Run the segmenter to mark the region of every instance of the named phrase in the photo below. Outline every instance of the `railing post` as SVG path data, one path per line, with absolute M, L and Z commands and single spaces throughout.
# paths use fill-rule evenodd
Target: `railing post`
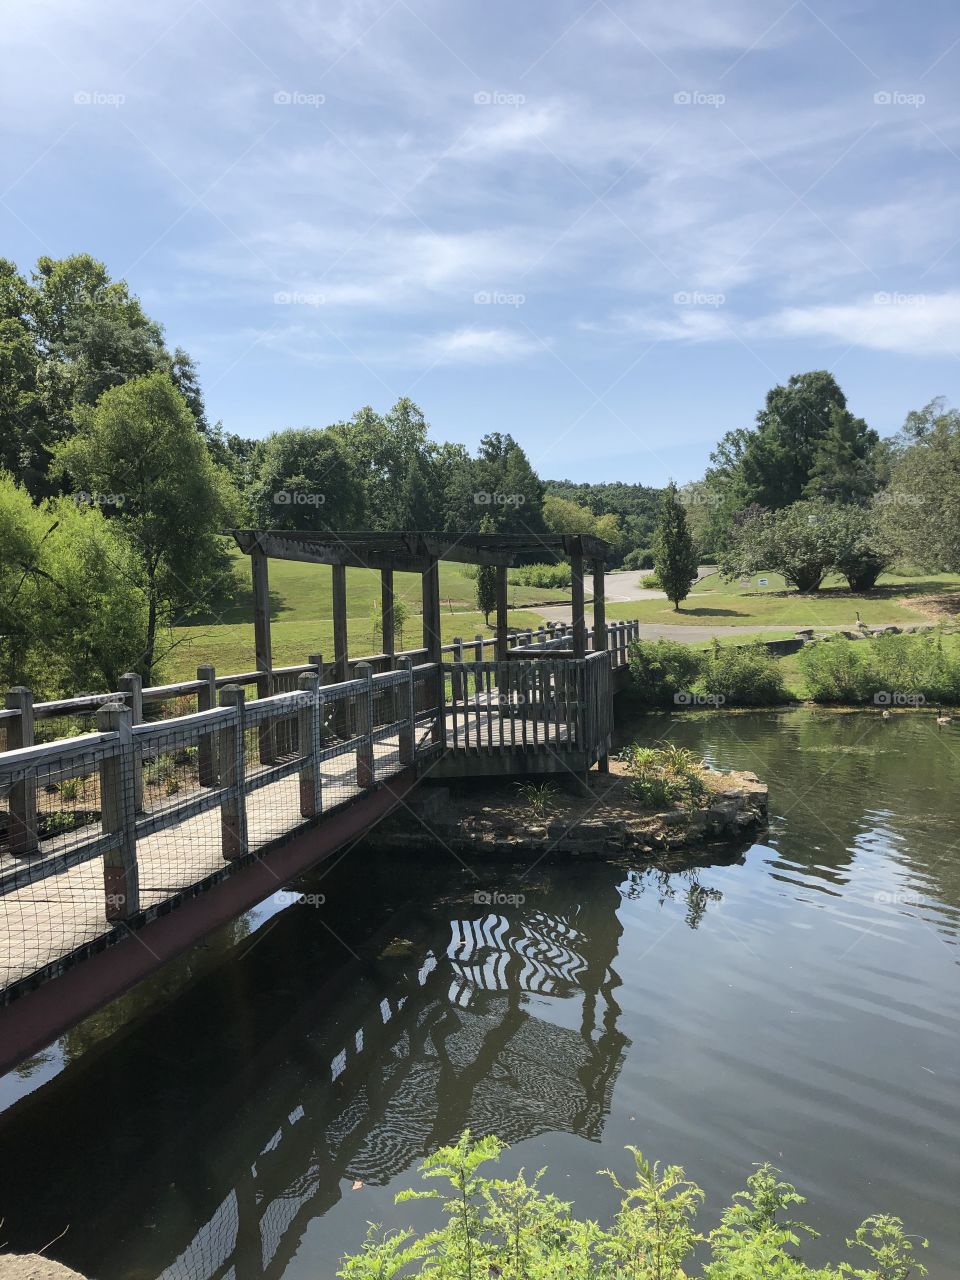
M 308 663 L 316 667 L 320 685 L 325 683 L 324 676 L 324 663 L 322 653 L 316 653 L 308 656 Z
M 216 744 L 216 733 L 210 732 L 201 735 L 198 744 L 198 778 L 200 786 L 209 788 L 217 785 L 218 774 Z M 217 704 L 216 674 L 214 665 L 202 665 L 197 668 L 197 679 L 203 682 L 203 686 L 198 692 L 198 710 L 202 712 L 215 709 Z
M 142 678 L 138 673 L 128 672 L 122 675 L 118 682 L 118 690 L 126 695 L 126 703 L 131 712 L 131 725 L 143 724 Z M 143 779 L 142 760 L 138 751 L 134 750 L 134 793 L 136 812 L 143 812 Z
M 248 851 L 248 838 L 246 814 L 245 775 L 245 719 L 244 715 L 245 691 L 241 686 L 228 685 L 220 693 L 220 706 L 233 707 L 235 714 L 218 732 L 218 752 L 222 793 L 221 804 L 221 831 L 222 855 L 227 861 L 242 856 Z
M 104 833 L 118 835 L 118 844 L 104 852 L 105 915 L 108 922 L 130 919 L 140 911 L 139 878 L 136 850 L 135 753 L 132 731 L 132 713 L 130 708 L 119 703 L 106 703 L 97 711 L 97 728 L 99 732 L 117 734 L 119 754 L 100 760 L 99 769 L 102 829 Z
M 299 748 L 302 760 L 300 771 L 300 812 L 303 817 L 316 817 L 322 812 L 322 789 L 320 753 L 321 745 L 321 723 L 319 699 L 319 675 L 312 673 L 302 673 L 297 680 L 301 702 L 298 714 L 298 726 Z
M 37 818 L 37 787 L 36 778 L 28 778 L 11 786 L 9 797 L 9 845 L 11 854 L 15 856 L 27 856 L 37 853 L 39 845 Z M 32 692 L 27 687 L 17 686 L 7 691 L 5 697 L 5 708 L 19 712 L 17 716 L 7 721 L 7 746 L 10 750 L 34 745 L 34 717 Z
M 361 740 L 358 745 L 356 755 L 357 786 L 368 789 L 374 785 L 375 779 L 373 732 L 373 669 L 370 663 L 358 663 L 355 678 L 364 680 L 364 687 L 356 696 L 356 734 Z
M 464 644 L 462 638 L 455 636 L 453 641 L 454 649 L 453 659 L 456 666 L 451 679 L 451 691 L 452 701 L 456 705 L 463 697 L 462 665 L 464 661 Z
M 399 732 L 399 756 L 401 765 L 408 766 L 415 764 L 416 720 L 416 705 L 413 668 L 413 663 L 411 657 L 399 657 L 397 661 L 397 668 L 406 672 L 408 680 L 398 687 L 398 705 L 397 718 L 403 722 Z

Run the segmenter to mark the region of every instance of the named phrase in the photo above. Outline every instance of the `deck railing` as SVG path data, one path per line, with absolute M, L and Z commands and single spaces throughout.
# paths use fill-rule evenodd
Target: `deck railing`
M 230 871 L 239 861 L 405 770 L 440 753 L 576 752 L 578 768 L 607 753 L 612 727 L 612 674 L 625 659 L 630 623 L 608 629 L 608 649 L 573 660 L 566 631 L 518 634 L 507 661 L 488 660 L 479 641 L 467 660 L 415 664 L 422 650 L 390 659 L 396 669 L 376 671 L 370 662 L 351 663 L 351 678 L 331 685 L 322 659 L 273 671 L 220 678 L 210 666 L 195 680 L 142 690 L 133 677 L 114 695 L 97 694 L 34 705 L 27 689 L 11 690 L 0 716 L 9 750 L 0 750 L 0 1001 L 111 931 L 150 918 L 164 903 Z M 148 719 L 143 708 L 191 697 L 197 709 L 179 702 L 172 717 Z M 60 727 L 66 714 L 71 735 L 36 742 L 35 724 Z M 463 649 L 456 644 L 443 647 L 458 658 Z

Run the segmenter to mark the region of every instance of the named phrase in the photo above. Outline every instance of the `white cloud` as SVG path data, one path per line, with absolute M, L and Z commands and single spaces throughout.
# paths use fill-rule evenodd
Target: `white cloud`
M 910 356 L 925 356 L 941 358 L 946 354 L 957 355 L 960 344 L 960 291 L 926 295 L 887 290 L 873 297 L 850 304 L 787 308 L 754 325 L 757 335 L 765 332 L 780 337 L 821 339 L 829 342 Z
M 535 337 L 516 330 L 501 328 L 482 329 L 468 327 L 432 336 L 422 344 L 421 350 L 423 358 L 440 363 L 485 363 L 511 361 L 524 358 L 544 352 L 544 345 Z

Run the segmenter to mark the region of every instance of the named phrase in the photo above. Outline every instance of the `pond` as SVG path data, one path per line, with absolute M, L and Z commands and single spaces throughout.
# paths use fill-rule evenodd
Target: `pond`
M 771 821 L 765 841 L 712 862 L 660 871 L 609 863 L 463 867 L 453 860 L 342 859 L 336 869 L 303 885 L 309 900 L 282 909 L 278 901 L 236 924 L 153 986 L 85 1024 L 4 1086 L 13 1102 L 0 1120 L 5 1182 L 0 1210 L 6 1247 L 46 1251 L 98 1279 L 327 1280 L 345 1249 L 358 1247 L 368 1220 L 407 1224 L 421 1206 L 393 1207 L 393 1193 L 412 1182 L 419 1157 L 463 1130 L 494 1131 L 512 1144 L 504 1168 L 549 1166 L 547 1185 L 587 1214 L 608 1217 L 614 1197 L 596 1169 L 629 1170 L 626 1142 L 663 1161 L 682 1163 L 707 1192 L 706 1226 L 759 1160 L 769 1159 L 810 1198 L 807 1219 L 824 1234 L 810 1252 L 814 1262 L 842 1252 L 844 1235 L 869 1212 L 889 1210 L 932 1241 L 924 1258 L 935 1280 L 954 1275 L 960 1248 L 960 852 L 957 848 L 960 723 L 938 730 L 931 715 L 799 711 L 644 718 L 634 734 L 689 745 L 716 765 L 751 769 L 770 783 Z

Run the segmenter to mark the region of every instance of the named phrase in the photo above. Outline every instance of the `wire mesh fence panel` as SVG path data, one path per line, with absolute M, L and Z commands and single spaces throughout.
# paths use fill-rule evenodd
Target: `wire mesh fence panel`
M 104 857 L 116 840 L 102 830 L 99 777 L 116 751 L 108 736 L 97 734 L 75 740 L 54 754 L 45 746 L 11 751 L 0 758 L 0 794 L 14 814 L 0 858 L 0 992 L 61 959 L 112 929 L 108 916 L 113 910 L 104 876 Z M 28 854 L 10 852 L 22 846 L 24 833 L 31 850 Z
M 232 713 L 214 710 L 141 726 L 133 729 L 134 761 L 128 784 L 134 791 L 136 861 L 139 869 L 140 909 L 149 908 L 222 869 L 224 859 L 219 771 L 215 764 L 212 773 L 202 767 L 207 759 L 217 760 L 217 736 Z

